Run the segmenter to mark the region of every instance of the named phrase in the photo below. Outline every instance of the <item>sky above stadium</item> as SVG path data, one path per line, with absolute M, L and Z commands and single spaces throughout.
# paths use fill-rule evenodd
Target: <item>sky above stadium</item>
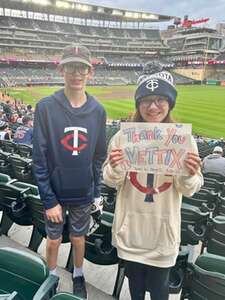
M 146 11 L 160 14 L 176 16 L 183 18 L 184 15 L 188 15 L 189 19 L 210 18 L 210 20 L 206 25 L 214 28 L 217 23 L 221 22 L 225 22 L 225 0 L 176 0 L 156 0 L 158 1 L 150 0 L 84 0 L 80 2 L 85 2 L 87 3 L 126 9 Z M 162 27 L 166 27 L 167 23 L 165 23 L 159 26 Z M 157 24 L 156 22 L 152 24 Z

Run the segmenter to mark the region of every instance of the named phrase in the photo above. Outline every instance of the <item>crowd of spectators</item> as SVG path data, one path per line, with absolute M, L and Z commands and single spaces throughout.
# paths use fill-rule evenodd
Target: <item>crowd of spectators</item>
M 10 140 L 14 142 L 23 144 L 32 145 L 33 133 L 33 117 L 34 111 L 32 106 L 24 104 L 23 101 L 14 98 L 7 93 L 0 91 L 0 140 Z

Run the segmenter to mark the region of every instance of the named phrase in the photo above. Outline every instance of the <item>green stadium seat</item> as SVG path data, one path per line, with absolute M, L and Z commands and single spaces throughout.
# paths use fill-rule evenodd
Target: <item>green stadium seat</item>
M 217 200 L 216 215 L 218 215 L 225 216 L 225 194 L 221 194 L 217 196 Z
M 207 237 L 207 252 L 210 253 L 222 256 L 225 258 L 225 216 L 217 216 L 211 220 L 209 227 L 208 233 L 206 239 Z
M 13 292 L 10 294 L 0 294 L 0 300 L 22 300 L 19 296 L 17 292 L 13 291 L 15 292 Z
M 197 193 L 196 193 L 191 197 L 182 196 L 182 203 L 184 203 L 197 207 L 202 211 L 208 211 L 212 212 L 215 210 L 217 201 L 217 196 L 218 194 L 212 191 L 210 191 L 206 189 L 202 189 Z
M 10 181 L 11 181 L 11 177 L 10 176 L 6 174 L 0 173 L 0 183 L 6 183 Z
M 1 221 L 1 229 L 3 234 L 7 235 L 9 230 L 13 223 L 26 226 L 28 225 L 32 225 L 32 220 L 29 212 L 27 207 L 25 199 L 27 196 L 28 190 L 31 194 L 30 187 L 19 188 L 15 186 L 15 182 L 3 183 L 0 182 L 0 205 L 3 209 L 3 213 Z
M 51 298 L 51 300 L 81 300 L 81 299 L 77 297 L 72 294 L 64 292 L 59 292 L 61 293 L 58 293 Z
M 4 152 L 15 153 L 17 152 L 17 144 L 16 144 L 12 141 L 7 140 L 3 140 L 1 141 L 2 145 L 1 147 Z
M 215 179 L 220 182 L 225 182 L 225 177 L 219 174 L 215 173 L 207 172 L 209 173 L 204 173 L 204 177 L 208 178 L 212 178 Z
M 26 199 L 26 201 L 29 212 L 30 218 L 31 216 L 32 224 L 34 225 L 28 247 L 30 249 L 33 251 L 37 252 L 38 248 L 40 245 L 43 239 L 47 237 L 45 229 L 44 207 L 39 195 L 28 193 Z M 62 243 L 66 243 L 70 242 L 69 236 L 68 225 L 68 220 L 64 226 L 64 227 L 62 239 Z M 72 245 L 71 247 L 66 266 L 67 269 L 72 269 L 73 264 L 72 253 Z
M 12 177 L 24 182 L 33 183 L 34 183 L 34 180 L 32 175 L 32 171 L 31 167 L 32 161 L 31 159 L 21 157 L 18 155 L 11 155 L 9 158 L 9 162 L 10 162 L 12 169 Z
M 12 169 L 9 159 L 9 157 L 13 154 L 8 152 L 2 152 L 4 151 L 0 150 L 0 173 L 5 174 L 6 174 L 12 177 L 13 176 Z
M 21 144 L 17 144 L 17 148 L 18 154 L 22 157 L 28 158 L 32 158 L 32 147 L 31 145 Z
M 197 258 L 195 264 L 188 264 L 186 280 L 184 285 L 182 294 L 181 299 L 198 300 L 224 300 L 225 294 L 225 259 L 224 257 L 207 253 L 204 253 Z
M 85 258 L 91 262 L 100 265 L 110 265 L 118 263 L 118 258 L 116 249 L 112 246 L 111 241 L 112 237 L 111 233 L 111 229 L 113 220 L 113 214 L 109 212 L 103 211 L 103 212 L 100 225 L 97 230 L 93 233 L 86 237 L 85 254 Z
M 6 294 L 13 293 L 15 290 L 23 300 L 34 300 L 49 299 L 56 293 L 56 289 L 58 282 L 58 277 L 53 275 L 49 275 L 49 271 L 46 264 L 43 259 L 28 252 L 23 251 L 12 248 L 6 247 L 4 248 L 0 248 L 0 294 Z
M 206 225 L 209 217 L 209 212 L 202 212 L 198 207 L 194 206 L 184 203 L 182 203 L 181 214 L 181 245 L 197 245 L 200 239 L 204 238 L 204 237 L 206 229 Z
M 101 196 L 103 199 L 103 210 L 106 211 L 113 213 L 114 213 L 116 200 L 116 193 L 117 193 L 116 189 L 110 187 L 103 183 L 101 185 Z

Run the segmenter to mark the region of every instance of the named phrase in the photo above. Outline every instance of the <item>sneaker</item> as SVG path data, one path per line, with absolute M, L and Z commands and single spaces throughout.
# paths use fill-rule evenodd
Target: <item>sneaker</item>
M 85 283 L 85 279 L 84 276 L 77 276 L 79 277 L 74 277 L 73 280 L 73 293 L 74 295 L 83 299 L 87 299 L 87 292 Z

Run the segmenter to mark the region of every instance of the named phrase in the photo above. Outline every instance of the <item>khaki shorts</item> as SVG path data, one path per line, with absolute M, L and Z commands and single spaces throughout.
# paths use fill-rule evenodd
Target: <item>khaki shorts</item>
M 92 203 L 88 203 L 88 204 L 76 206 L 62 206 L 63 212 L 63 222 L 61 223 L 55 223 L 47 219 L 46 215 L 45 218 L 45 227 L 46 233 L 49 238 L 53 240 L 58 239 L 62 236 L 63 232 L 66 228 L 67 227 L 69 231 L 70 234 L 74 236 L 82 236 L 86 235 L 89 229 L 90 223 L 90 215 L 91 211 Z

